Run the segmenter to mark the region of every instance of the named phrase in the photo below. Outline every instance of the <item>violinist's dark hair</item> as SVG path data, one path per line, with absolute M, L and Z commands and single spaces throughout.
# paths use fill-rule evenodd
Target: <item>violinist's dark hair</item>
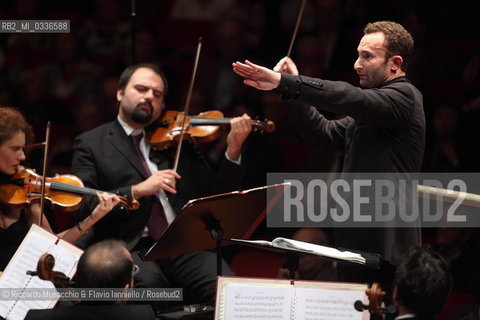
M 83 254 L 79 261 L 75 278 L 75 284 L 77 288 L 124 288 L 126 284 L 130 284 L 132 280 L 133 262 L 124 242 L 119 240 L 106 240 L 97 243 L 88 248 Z
M 133 74 L 137 69 L 142 68 L 146 68 L 150 69 L 160 76 L 163 81 L 164 85 L 164 99 L 167 95 L 168 91 L 168 85 L 166 77 L 157 65 L 149 63 L 141 63 L 139 64 L 131 65 L 124 70 L 120 76 L 118 84 L 118 89 L 124 91 Z
M 452 287 L 452 279 L 446 263 L 440 255 L 428 246 L 422 247 L 413 247 L 404 255 L 396 272 L 394 280 L 394 288 L 396 288 L 396 298 L 397 303 L 405 307 L 418 316 L 428 318 L 433 317 L 441 311 L 444 304 L 447 299 Z
M 22 113 L 15 109 L 10 107 L 0 107 L 0 145 L 6 141 L 10 139 L 16 134 L 21 131 L 21 132 L 25 133 L 26 139 L 26 143 L 29 144 L 33 141 L 33 132 L 32 128 L 28 123 Z

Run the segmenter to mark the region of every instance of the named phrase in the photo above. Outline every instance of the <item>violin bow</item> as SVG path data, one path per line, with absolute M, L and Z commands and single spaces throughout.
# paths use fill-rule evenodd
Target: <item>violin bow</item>
M 185 128 L 185 124 L 190 105 L 191 98 L 198 65 L 199 58 L 201 50 L 202 42 L 202 37 L 199 37 L 198 42 L 196 54 L 195 61 L 190 82 L 186 100 L 181 125 L 181 131 L 179 139 L 180 139 L 177 145 L 177 147 L 174 160 L 173 171 L 177 172 L 178 165 L 183 139 Z
M 24 146 L 23 150 L 33 150 L 39 148 L 43 148 L 45 145 L 45 141 L 43 141 L 43 142 L 31 144 Z
M 44 150 L 43 167 L 43 175 L 41 185 L 40 207 L 39 227 L 40 226 L 42 226 L 43 214 L 44 211 L 45 187 L 48 164 L 48 155 L 49 149 L 50 133 L 51 125 L 50 121 L 47 122 L 46 131 L 46 136 L 44 144 L 45 146 Z
M 296 23 L 291 40 L 287 54 L 287 58 L 290 57 L 293 46 L 299 27 L 303 14 L 306 3 L 306 0 L 302 0 L 302 1 L 299 12 L 297 18 Z

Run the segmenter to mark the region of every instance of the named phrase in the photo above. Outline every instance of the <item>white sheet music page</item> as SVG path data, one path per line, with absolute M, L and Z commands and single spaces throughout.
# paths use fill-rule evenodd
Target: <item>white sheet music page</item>
M 30 276 L 25 273 L 28 271 L 36 271 L 38 260 L 42 254 L 49 253 L 53 255 L 55 259 L 55 265 L 54 270 L 62 272 L 71 277 L 75 272 L 77 262 L 83 251 L 62 240 L 55 244 L 57 240 L 56 236 L 33 224 L 30 230 L 6 268 L 0 279 L 0 316 L 9 320 L 20 320 L 24 318 L 29 309 L 44 309 L 53 307 L 57 300 L 30 301 L 18 299 L 16 300 L 6 300 L 4 296 L 13 290 L 10 289 L 39 288 L 55 288 L 51 282 L 42 280 L 35 276 Z
M 291 320 L 291 306 L 294 292 L 293 287 L 285 286 L 274 286 L 262 285 L 258 286 L 250 284 L 235 284 L 231 283 L 226 287 L 224 320 L 247 320 L 251 319 L 262 320 Z
M 306 320 L 329 320 L 333 319 L 338 320 L 361 320 L 363 315 L 362 313 L 354 309 L 354 303 L 358 300 L 362 301 L 366 293 L 359 291 L 337 290 L 332 289 L 310 288 L 301 288 L 297 287 L 295 292 L 296 308 L 296 318 Z

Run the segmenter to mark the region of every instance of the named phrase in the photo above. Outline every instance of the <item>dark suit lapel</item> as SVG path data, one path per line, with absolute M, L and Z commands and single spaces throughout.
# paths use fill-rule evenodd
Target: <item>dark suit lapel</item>
M 121 155 L 145 178 L 147 178 L 147 176 L 139 158 L 133 146 L 132 142 L 123 129 L 117 120 L 115 120 L 112 125 L 112 127 L 107 138 L 114 148 L 118 150 Z

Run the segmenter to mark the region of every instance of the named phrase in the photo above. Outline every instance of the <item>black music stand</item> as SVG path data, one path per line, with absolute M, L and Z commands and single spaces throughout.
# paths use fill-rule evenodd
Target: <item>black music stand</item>
M 221 265 L 222 257 L 221 253 L 222 241 L 234 238 L 246 239 L 250 237 L 272 207 L 283 194 L 287 183 L 266 186 L 243 191 L 238 191 L 201 198 L 189 201 L 175 219 L 160 239 L 149 249 L 145 253 L 139 252 L 140 256 L 146 261 L 175 256 L 216 247 L 217 251 L 217 274 L 222 275 Z

